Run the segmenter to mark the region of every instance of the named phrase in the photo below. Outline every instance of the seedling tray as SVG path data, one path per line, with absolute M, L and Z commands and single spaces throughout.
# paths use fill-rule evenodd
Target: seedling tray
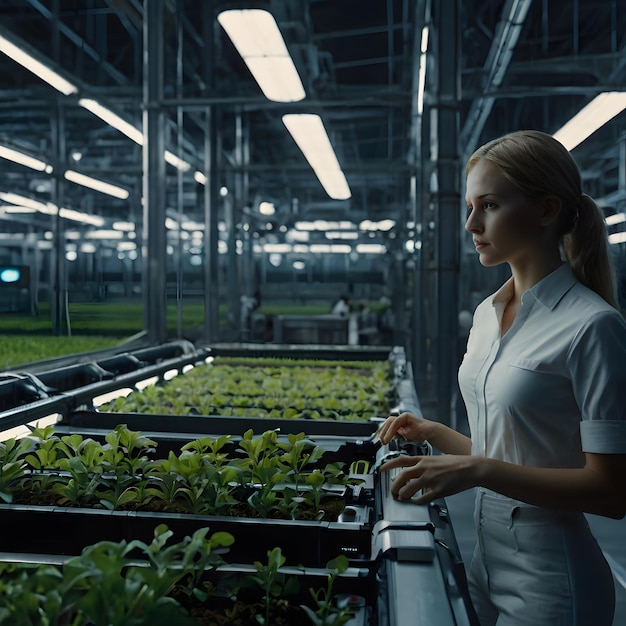
M 101 509 L 13 504 L 0 506 L 0 523 L 6 531 L 0 539 L 0 550 L 26 551 L 34 542 L 38 552 L 76 554 L 85 546 L 104 539 L 115 541 L 138 539 L 148 542 L 158 524 L 166 524 L 180 539 L 201 527 L 209 527 L 212 532 L 220 530 L 231 532 L 236 538 L 234 550 L 245 561 L 262 559 L 267 550 L 277 545 L 285 546 L 285 554 L 309 566 L 320 566 L 340 553 L 359 561 L 370 557 L 373 516 L 373 483 L 370 476 L 363 475 L 364 484 L 332 488 L 335 495 L 344 499 L 345 508 L 336 521 L 290 520 L 176 513 L 137 511 L 112 511 Z M 200 422 L 207 427 L 203 436 L 235 433 L 232 447 L 243 433 L 251 429 L 258 435 L 268 420 L 242 420 L 235 429 L 232 419 L 178 418 L 166 415 L 163 424 L 169 425 L 173 432 L 141 432 L 149 436 L 156 435 L 158 456 L 167 456 L 167 448 L 180 450 L 182 444 L 195 438 L 196 432 L 184 434 L 179 419 L 195 426 Z M 330 463 L 341 461 L 349 467 L 356 460 L 364 472 L 373 465 L 378 445 L 371 441 L 343 436 L 319 435 L 325 451 L 320 462 Z M 55 429 L 60 436 L 65 432 L 103 440 L 109 429 L 80 428 L 72 424 Z M 83 415 L 100 423 L 102 414 L 86 411 Z M 343 424 L 336 424 L 340 432 L 346 432 Z M 136 428 L 131 419 L 121 419 L 125 422 Z M 138 415 L 141 420 L 154 416 Z M 292 426 L 293 420 L 281 420 Z
M 372 420 L 361 422 L 346 422 L 331 420 L 316 420 L 273 418 L 254 418 L 196 415 L 184 415 L 108 412 L 92 410 L 77 410 L 72 412 L 55 427 L 73 432 L 76 428 L 84 430 L 91 429 L 113 429 L 120 424 L 126 424 L 129 429 L 146 433 L 165 433 L 180 434 L 184 437 L 230 434 L 236 436 L 241 435 L 251 428 L 255 434 L 270 430 L 276 430 L 280 435 L 295 434 L 303 432 L 310 436 L 328 436 L 339 438 L 367 439 L 373 436 L 380 424 L 380 420 Z
M 199 528 L 208 527 L 211 532 L 225 531 L 236 537 L 229 560 L 244 562 L 264 559 L 268 550 L 280 545 L 288 561 L 313 567 L 322 567 L 329 560 L 342 553 L 354 560 L 368 560 L 371 548 L 371 524 L 358 521 L 318 522 L 314 521 L 237 518 L 180 514 L 119 511 L 25 505 L 0 505 L 0 525 L 3 530 L 0 536 L 0 552 L 36 552 L 44 554 L 77 555 L 85 547 L 102 540 L 116 541 L 137 539 L 147 542 L 151 541 L 156 525 L 166 524 L 174 534 L 175 540 L 179 541 Z M 357 508 L 357 517 L 363 518 L 368 512 Z
M 215 612 L 215 619 L 224 618 L 233 607 L 234 596 L 233 589 L 237 589 L 236 600 L 243 605 L 248 604 L 256 610 L 262 610 L 264 593 L 260 583 L 252 584 L 250 577 L 258 574 L 257 568 L 251 563 L 245 564 L 233 563 L 226 553 L 226 563 L 206 573 L 203 578 L 214 591 L 205 601 L 174 592 L 173 597 L 193 615 L 194 606 L 203 617 L 206 610 Z M 378 624 L 377 607 L 380 601 L 377 572 L 379 564 L 369 563 L 365 566 L 349 566 L 334 578 L 331 595 L 335 606 L 348 609 L 349 617 L 346 626 L 374 626 Z M 283 606 L 289 605 L 297 610 L 304 604 L 315 610 L 313 594 L 319 594 L 322 601 L 327 588 L 329 572 L 327 568 L 305 568 L 286 561 L 277 571 L 277 575 L 285 587 L 281 590 L 280 601 Z M 61 571 L 70 557 L 60 554 L 51 555 L 34 553 L 0 553 L 0 563 L 24 564 L 34 574 L 38 565 L 55 566 Z M 106 559 L 101 559 L 97 565 L 103 578 L 117 576 L 118 562 L 113 563 L 111 571 L 107 569 Z M 140 558 L 134 559 L 129 556 L 126 565 L 133 568 L 150 568 L 149 563 L 143 559 L 139 552 Z M 269 558 L 266 554 L 259 564 L 265 565 Z M 14 597 L 20 607 L 24 598 Z M 306 623 L 310 623 L 302 611 L 299 619 L 306 619 Z M 42 589 L 43 599 L 46 592 Z

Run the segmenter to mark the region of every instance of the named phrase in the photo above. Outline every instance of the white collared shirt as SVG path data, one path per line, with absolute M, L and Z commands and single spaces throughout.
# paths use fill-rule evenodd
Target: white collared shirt
M 584 465 L 584 453 L 626 453 L 626 322 L 622 315 L 596 294 L 577 281 L 568 265 L 564 264 L 522 295 L 520 308 L 510 329 L 501 338 L 501 319 L 506 304 L 513 294 L 513 278 L 509 279 L 496 294 L 486 299 L 477 307 L 464 359 L 459 370 L 459 384 L 467 409 L 472 441 L 472 454 L 494 458 L 522 465 L 542 467 L 580 467 Z

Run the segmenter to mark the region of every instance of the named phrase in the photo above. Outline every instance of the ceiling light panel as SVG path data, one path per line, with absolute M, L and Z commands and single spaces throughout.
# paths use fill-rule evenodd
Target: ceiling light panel
M 227 10 L 220 13 L 217 18 L 251 72 L 266 97 L 271 100 L 281 102 L 290 102 L 302 100 L 306 95 L 303 85 L 274 18 L 269 12 L 259 9 L 249 9 L 247 10 Z
M 351 197 L 351 192 L 320 117 L 314 114 L 287 114 L 282 117 L 283 122 L 292 136 L 317 176 L 320 182 L 330 197 L 334 199 L 347 199 Z
M 588 104 L 584 107 L 558 131 L 553 136 L 571 151 L 602 126 L 626 109 L 626 92 L 603 92 L 597 96 Z

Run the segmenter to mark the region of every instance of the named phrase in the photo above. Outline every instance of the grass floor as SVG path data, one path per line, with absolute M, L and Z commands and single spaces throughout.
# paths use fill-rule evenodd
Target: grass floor
M 36 317 L 26 314 L 0 313 L 0 371 L 11 369 L 23 364 L 64 355 L 90 351 L 115 346 L 143 330 L 143 303 L 139 301 L 124 302 L 114 301 L 69 304 L 69 329 L 64 325 L 61 336 L 53 336 L 52 318 L 49 303 L 42 303 Z M 204 323 L 204 303 L 185 303 L 182 310 L 182 320 L 183 336 L 192 337 L 200 333 Z M 281 315 L 312 315 L 329 313 L 326 305 L 264 305 L 258 312 L 268 316 Z M 178 324 L 178 313 L 176 305 L 169 305 L 167 312 L 167 328 L 172 337 L 176 336 Z M 227 326 L 227 305 L 221 305 L 219 309 L 220 326 Z
M 0 314 L 0 370 L 10 369 L 22 364 L 65 355 L 113 347 L 143 330 L 143 303 L 139 302 L 113 302 L 71 303 L 69 307 L 69 328 L 63 324 L 60 336 L 53 336 L 53 325 L 49 303 L 43 303 L 37 315 L 33 316 L 25 314 Z M 196 329 L 202 327 L 204 316 L 204 306 L 197 304 L 190 304 L 183 307 L 183 329 Z M 167 308 L 167 331 L 175 337 L 177 329 L 177 309 L 173 305 Z

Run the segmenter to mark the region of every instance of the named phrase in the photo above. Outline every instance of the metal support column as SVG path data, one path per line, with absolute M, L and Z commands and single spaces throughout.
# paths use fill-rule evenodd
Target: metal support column
M 391 269 L 393 277 L 394 292 L 393 311 L 394 318 L 393 337 L 393 345 L 406 348 L 407 344 L 407 319 L 406 321 L 407 279 L 406 262 L 404 252 L 395 245 L 394 256 L 394 261 Z M 405 239 L 403 234 L 401 241 Z
M 223 210 L 227 248 L 226 253 L 226 260 L 225 277 L 228 288 L 226 295 L 228 327 L 237 341 L 241 338 L 241 305 L 237 273 L 237 222 L 235 216 L 236 207 L 239 202 L 236 186 L 229 190 L 228 194 L 222 197 L 220 202 Z
M 71 330 L 69 321 L 67 275 L 65 249 L 65 226 L 58 210 L 52 217 L 53 247 L 51 251 L 51 279 L 52 329 L 54 336 L 71 335 Z M 53 181 L 52 203 L 60 209 L 64 203 L 64 181 L 63 174 L 66 160 L 65 127 L 65 110 L 57 99 L 51 118 L 52 141 L 55 163 Z
M 204 304 L 205 308 L 204 337 L 207 342 L 217 341 L 219 337 L 219 294 L 218 217 L 219 188 L 218 173 L 218 104 L 205 108 L 204 161 L 205 174 L 207 179 L 204 189 L 204 217 L 205 225 L 204 248 Z M 212 55 L 214 50 L 214 30 L 215 26 L 214 11 L 214 1 L 203 2 L 203 25 L 206 56 L 204 65 L 205 71 L 205 81 L 210 90 L 214 80 L 214 60 Z
M 176 309 L 177 313 L 176 322 L 176 338 L 183 339 L 184 275 L 184 263 L 183 220 L 184 220 L 183 173 L 182 168 L 177 169 L 177 212 L 178 222 L 176 255 Z M 177 26 L 176 77 L 176 92 L 179 99 L 183 97 L 183 68 L 184 34 L 182 15 L 183 11 L 182 2 L 178 1 L 176 6 Z M 184 111 L 182 106 L 177 105 L 176 112 L 177 147 L 179 157 L 183 158 L 183 145 Z
M 436 304 L 433 360 L 438 419 L 447 424 L 451 424 L 451 400 L 456 384 L 458 322 L 458 292 L 460 235 L 459 145 L 460 59 L 460 44 L 461 40 L 460 23 L 461 8 L 459 0 L 440 0 L 434 3 L 434 13 L 438 62 L 438 95 L 435 107 L 436 121 L 436 136 L 435 172 L 436 180 L 435 203 L 435 240 Z
M 415 248 L 413 255 L 412 302 L 410 326 L 411 330 L 407 351 L 409 360 L 413 364 L 414 384 L 417 390 L 422 391 L 421 379 L 425 370 L 425 356 L 426 352 L 424 335 L 422 331 L 423 323 L 423 307 L 421 237 L 422 221 L 418 213 L 417 190 L 418 174 L 412 174 L 410 181 L 409 199 L 410 209 L 410 220 L 414 225 L 414 231 L 413 240 Z
M 409 163 L 412 167 L 409 190 L 409 221 L 413 223 L 413 276 L 412 285 L 411 334 L 407 343 L 409 347 L 409 358 L 413 366 L 414 384 L 420 395 L 426 398 L 427 392 L 425 383 L 427 376 L 427 345 L 426 318 L 424 310 L 426 295 L 424 276 L 425 265 L 423 251 L 423 244 L 425 235 L 424 220 L 425 179 L 424 164 L 428 162 L 428 142 L 424 140 L 424 108 L 430 88 L 430 73 L 425 73 L 421 102 L 420 97 L 421 82 L 420 69 L 423 54 L 424 72 L 426 68 L 426 53 L 430 54 L 426 40 L 423 41 L 424 33 L 431 29 L 431 0 L 414 0 L 416 18 L 414 27 L 413 40 L 412 94 L 409 157 Z
M 144 304 L 144 328 L 151 343 L 162 343 L 167 337 L 166 321 L 167 293 L 166 289 L 167 261 L 165 218 L 165 189 L 166 185 L 164 151 L 164 114 L 160 107 L 163 93 L 163 2 L 159 0 L 144 0 L 143 81 L 143 131 L 144 135 L 143 154 L 143 229 L 142 236 Z
M 252 247 L 252 234 L 251 229 L 247 229 L 242 234 L 242 248 L 241 252 L 240 291 L 248 296 L 252 296 L 255 290 L 256 284 L 254 277 L 254 259 Z M 241 163 L 240 174 L 240 184 L 243 206 L 248 206 L 249 194 L 249 172 L 248 167 L 250 163 L 250 129 L 249 116 L 246 112 L 242 117 L 240 149 L 240 156 L 237 161 Z
M 238 169 L 234 175 L 234 187 L 233 192 L 225 206 L 226 229 L 228 238 L 227 262 L 228 299 L 229 315 L 234 321 L 237 332 L 237 340 L 248 341 L 247 317 L 245 313 L 241 296 L 247 296 L 247 292 L 241 290 L 237 249 L 238 223 L 242 229 L 244 224 L 242 217 L 247 203 L 243 191 L 241 173 L 239 169 L 242 165 L 242 113 L 239 109 L 235 115 L 235 126 L 234 130 L 235 142 L 235 161 Z M 239 234 L 242 238 L 245 233 L 241 230 Z

